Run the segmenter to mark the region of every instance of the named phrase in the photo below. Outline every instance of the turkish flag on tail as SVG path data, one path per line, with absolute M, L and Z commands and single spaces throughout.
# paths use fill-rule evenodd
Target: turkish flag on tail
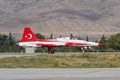
M 34 35 L 30 28 L 24 28 L 23 36 L 22 37 L 22 41 L 21 39 L 22 42 L 33 41 L 38 41 L 38 39 L 35 35 L 35 33 Z

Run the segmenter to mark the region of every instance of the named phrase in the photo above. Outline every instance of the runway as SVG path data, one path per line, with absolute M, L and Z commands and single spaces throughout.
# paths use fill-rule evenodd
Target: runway
M 0 69 L 0 80 L 120 80 L 120 68 L 35 68 L 37 69 L 33 68 L 28 68 L 30 69 Z
M 41 53 L 0 53 L 0 58 L 9 57 L 20 57 L 27 56 L 31 56 L 44 55 L 55 55 L 59 56 L 66 55 L 73 55 L 86 54 L 120 54 L 120 52 L 97 52 L 99 53 L 95 52 L 87 52 L 89 53 L 85 52 L 87 53 L 77 52 L 56 52 L 55 54 Z

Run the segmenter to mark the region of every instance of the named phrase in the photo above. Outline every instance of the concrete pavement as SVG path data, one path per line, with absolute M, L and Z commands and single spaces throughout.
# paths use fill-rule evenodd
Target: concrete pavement
M 37 69 L 33 68 L 28 68 L 30 69 L 0 69 L 0 80 L 120 80 L 120 68 L 64 68 L 66 69 L 62 68 L 35 68 Z

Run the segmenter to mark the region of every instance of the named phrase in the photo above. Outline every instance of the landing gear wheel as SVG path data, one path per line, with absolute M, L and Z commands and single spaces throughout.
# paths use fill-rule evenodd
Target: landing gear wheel
M 54 54 L 54 52 L 55 52 L 53 47 L 48 47 L 48 54 Z

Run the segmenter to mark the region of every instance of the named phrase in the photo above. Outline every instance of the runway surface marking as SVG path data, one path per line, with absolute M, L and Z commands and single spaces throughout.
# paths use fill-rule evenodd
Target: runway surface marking
M 64 78 L 64 76 L 59 76 L 61 77 L 52 77 L 54 78 L 50 77 L 52 78 L 46 78 L 42 80 L 54 80 Z
M 80 74 L 90 74 L 100 72 L 102 70 L 93 70 L 95 71 L 91 71 L 78 73 L 78 74 L 82 75 Z

